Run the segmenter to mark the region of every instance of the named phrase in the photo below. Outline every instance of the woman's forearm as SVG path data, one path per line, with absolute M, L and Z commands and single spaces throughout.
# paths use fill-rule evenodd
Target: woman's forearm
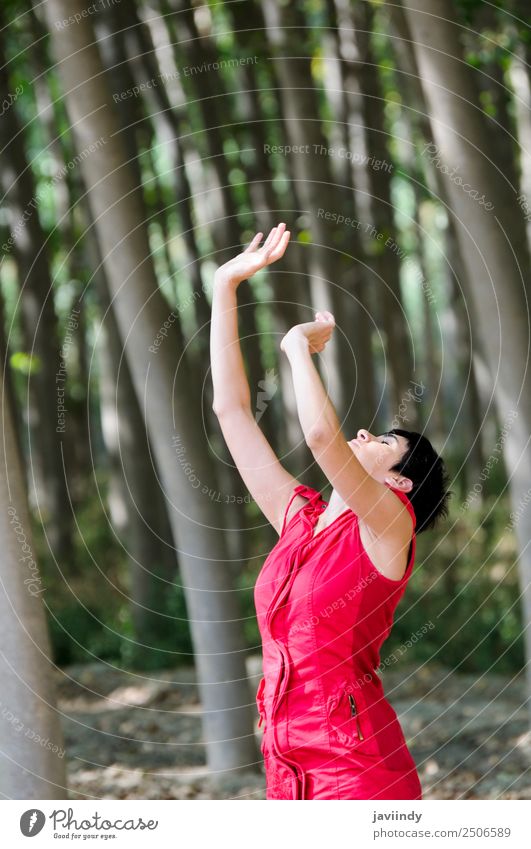
M 321 379 L 312 359 L 307 339 L 302 335 L 295 335 L 286 346 L 286 351 L 291 367 L 299 419 L 308 446 L 318 440 L 331 439 L 341 431 L 340 423 L 335 410 L 326 392 Z
M 210 348 L 212 379 L 214 388 L 213 407 L 217 415 L 238 407 L 251 407 L 251 396 L 241 351 L 238 328 L 237 299 L 237 285 L 224 276 L 216 275 L 214 281 L 211 320 Z

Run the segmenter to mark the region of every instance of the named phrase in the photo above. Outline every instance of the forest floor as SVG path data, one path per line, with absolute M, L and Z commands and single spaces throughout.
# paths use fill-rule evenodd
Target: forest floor
M 103 663 L 64 667 L 58 674 L 58 698 L 64 732 L 70 799 L 265 799 L 263 769 L 224 780 L 221 788 L 209 779 L 201 737 L 200 708 L 193 669 L 183 668 L 140 674 L 121 670 Z M 411 752 L 418 767 L 425 799 L 531 799 L 531 738 L 524 701 L 524 677 L 457 673 L 431 663 L 419 667 L 401 663 L 399 668 L 383 672 L 384 691 L 398 715 Z M 260 675 L 260 657 L 251 657 L 247 665 L 254 694 Z

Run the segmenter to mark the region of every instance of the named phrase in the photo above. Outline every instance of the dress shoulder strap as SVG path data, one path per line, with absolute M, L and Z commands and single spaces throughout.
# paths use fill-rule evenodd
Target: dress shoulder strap
M 311 501 L 315 501 L 321 498 L 321 494 L 313 488 L 302 484 L 295 486 L 295 487 L 287 505 L 284 513 L 281 535 L 283 534 L 285 529 L 287 516 L 292 502 L 297 495 L 301 495 L 307 498 Z

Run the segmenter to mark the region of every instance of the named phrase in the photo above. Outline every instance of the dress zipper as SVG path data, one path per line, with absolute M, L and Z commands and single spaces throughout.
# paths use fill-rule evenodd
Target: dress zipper
M 358 738 L 362 741 L 364 738 L 360 727 L 359 718 L 356 705 L 354 698 L 352 694 L 348 694 L 348 699 L 350 704 L 351 712 L 351 716 L 356 719 L 356 725 Z

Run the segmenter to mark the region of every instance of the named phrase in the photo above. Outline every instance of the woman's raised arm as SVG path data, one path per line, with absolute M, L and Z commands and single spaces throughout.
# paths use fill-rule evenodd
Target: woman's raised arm
M 248 490 L 268 520 L 280 534 L 284 514 L 293 490 L 299 483 L 281 464 L 268 441 L 259 427 L 252 413 L 250 392 L 240 347 L 237 316 L 237 289 L 239 284 L 262 268 L 281 258 L 286 250 L 290 235 L 283 223 L 271 231 L 263 246 L 258 248 L 263 234 L 257 233 L 246 249 L 216 271 L 213 290 L 210 346 L 212 377 L 214 393 L 213 404 L 223 435 L 236 466 Z M 294 500 L 294 508 L 299 509 L 306 500 L 298 494 Z

